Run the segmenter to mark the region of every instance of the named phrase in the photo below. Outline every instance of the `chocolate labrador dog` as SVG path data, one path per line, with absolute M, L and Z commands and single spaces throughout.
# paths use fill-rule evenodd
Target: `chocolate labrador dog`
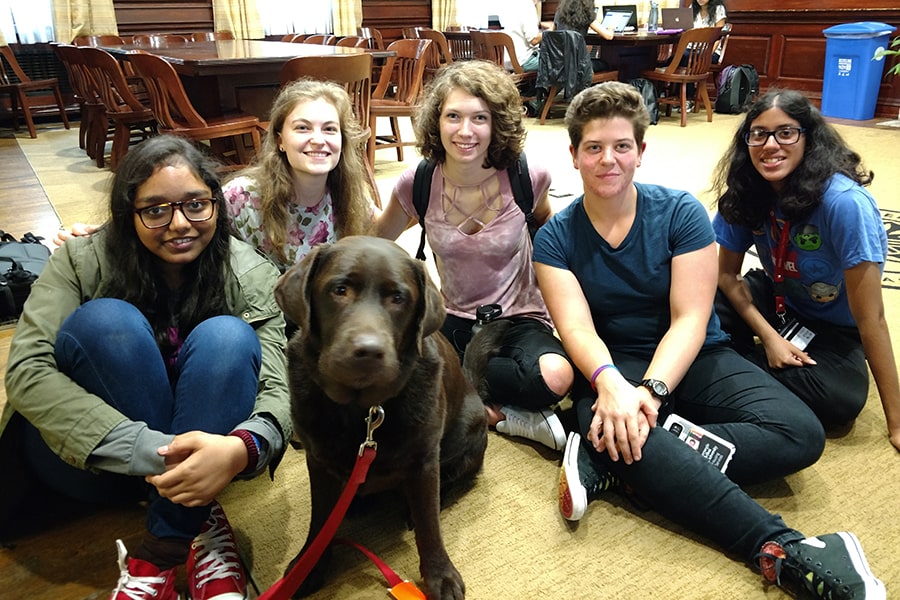
M 392 241 L 366 236 L 351 236 L 329 245 L 320 245 L 281 277 L 275 291 L 279 306 L 299 327 L 287 346 L 294 429 L 306 452 L 312 500 L 310 528 L 304 551 L 318 533 L 344 489 L 367 430 L 366 421 L 371 406 L 383 406 L 385 420 L 373 435 L 378 452 L 359 494 L 399 489 L 407 499 L 420 559 L 420 570 L 429 599 L 456 600 L 464 598 L 465 584 L 444 548 L 439 521 L 442 487 L 470 481 L 481 468 L 487 441 L 486 412 L 476 391 L 464 376 L 454 349 L 438 330 L 446 317 L 442 297 L 422 265 Z M 300 593 L 312 592 L 323 581 L 322 561 Z

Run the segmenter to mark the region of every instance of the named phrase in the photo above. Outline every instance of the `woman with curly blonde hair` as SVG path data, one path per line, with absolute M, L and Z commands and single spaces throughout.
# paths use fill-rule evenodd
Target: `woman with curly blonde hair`
M 270 124 L 259 154 L 252 165 L 240 172 L 223 186 L 228 209 L 238 236 L 257 247 L 284 270 L 305 256 L 313 246 L 349 235 L 368 233 L 372 223 L 375 193 L 366 170 L 364 155 L 365 133 L 353 113 L 351 100 L 344 88 L 333 83 L 300 78 L 284 87 L 273 102 L 270 113 Z
M 483 379 L 475 382 L 485 400 L 489 423 L 500 432 L 537 441 L 559 451 L 565 446 L 566 434 L 552 408 L 568 391 L 575 375 L 559 341 L 553 334 L 551 321 L 537 284 L 531 258 L 532 244 L 524 214 L 516 203 L 507 169 L 517 164 L 525 139 L 522 103 L 514 80 L 504 69 L 485 61 L 463 61 L 442 68 L 426 89 L 413 123 L 422 157 L 435 163 L 424 219 L 429 244 L 436 258 L 447 315 L 442 331 L 463 359 L 479 306 L 499 304 L 502 312 L 500 332 L 484 368 Z M 412 200 L 416 166 L 402 173 L 376 226 L 379 235 L 393 240 L 419 220 Z M 534 196 L 533 216 L 538 227 L 547 221 L 552 213 L 548 197 L 550 174 L 543 166 L 529 165 L 528 172 Z

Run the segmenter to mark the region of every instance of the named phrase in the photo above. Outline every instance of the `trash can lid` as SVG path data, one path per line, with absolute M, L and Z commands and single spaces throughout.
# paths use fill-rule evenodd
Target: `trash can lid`
M 829 37 L 860 38 L 868 38 L 891 34 L 897 28 L 886 23 L 876 22 L 857 22 L 855 23 L 846 23 L 833 26 L 823 30 L 824 36 Z

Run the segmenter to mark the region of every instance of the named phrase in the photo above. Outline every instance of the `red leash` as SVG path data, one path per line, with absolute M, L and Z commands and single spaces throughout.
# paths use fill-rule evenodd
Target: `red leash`
M 289 600 L 310 573 L 333 538 L 359 486 L 365 482 L 368 470 L 376 455 L 377 445 L 373 438 L 373 431 L 383 423 L 384 411 L 380 406 L 370 407 L 367 419 L 367 438 L 360 446 L 356 461 L 347 484 L 338 501 L 319 533 L 291 570 L 258 598 L 258 600 Z M 389 591 L 396 600 L 424 600 L 425 596 L 413 583 L 403 580 L 374 554 L 358 544 L 344 540 L 339 541 L 357 548 L 370 558 L 382 572 L 391 587 Z

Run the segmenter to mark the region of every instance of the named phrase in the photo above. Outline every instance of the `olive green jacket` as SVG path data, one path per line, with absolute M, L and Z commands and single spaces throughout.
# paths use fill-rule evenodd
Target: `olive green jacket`
M 70 239 L 54 253 L 33 287 L 17 325 L 11 345 L 5 382 L 8 401 L 0 418 L 0 436 L 4 432 L 16 410 L 38 429 L 51 450 L 72 466 L 85 469 L 89 455 L 114 428 L 129 419 L 99 397 L 89 393 L 57 369 L 53 348 L 61 324 L 80 304 L 99 297 L 104 276 L 110 269 L 105 232 L 101 230 L 91 236 Z M 232 314 L 253 326 L 261 343 L 262 355 L 258 391 L 253 416 L 264 415 L 280 427 L 282 439 L 269 441 L 276 451 L 268 465 L 272 470 L 277 465 L 292 434 L 285 357 L 285 321 L 272 293 L 279 273 L 277 268 L 249 245 L 232 237 L 230 250 L 232 274 L 226 282 L 225 297 Z M 139 377 L 139 373 L 124 375 Z

